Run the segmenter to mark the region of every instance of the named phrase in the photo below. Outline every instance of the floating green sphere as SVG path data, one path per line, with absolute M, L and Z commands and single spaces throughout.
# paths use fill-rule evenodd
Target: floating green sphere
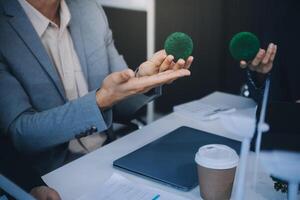
M 240 32 L 233 37 L 230 43 L 229 48 L 230 52 L 234 59 L 235 59 L 240 61 L 241 60 L 249 61 L 255 58 L 255 57 L 259 50 L 260 46 L 260 42 L 256 35 L 252 34 L 254 33 L 246 32 Z
M 183 59 L 185 60 L 192 54 L 193 50 L 193 42 L 191 38 L 191 37 L 184 33 L 179 32 L 175 32 L 169 36 L 168 37 L 165 42 L 164 46 L 165 50 L 168 55 L 173 55 L 175 60 Z

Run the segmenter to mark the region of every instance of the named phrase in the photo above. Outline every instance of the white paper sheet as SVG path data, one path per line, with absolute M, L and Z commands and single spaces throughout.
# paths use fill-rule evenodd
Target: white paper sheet
M 256 110 L 257 106 L 255 102 L 251 99 L 234 95 L 224 93 L 220 92 L 215 92 L 201 99 L 174 107 L 174 112 L 184 117 L 196 122 L 200 122 L 212 120 L 206 116 L 208 116 L 216 110 L 221 109 L 234 109 L 235 111 L 230 113 L 220 112 L 218 113 L 216 118 L 212 118 L 213 121 L 219 119 L 223 126 L 223 128 L 233 134 L 238 135 L 249 137 L 252 137 L 255 128 L 256 120 Z
M 256 108 L 256 103 L 251 99 L 235 95 L 219 92 L 215 92 L 201 99 L 191 102 L 179 105 L 174 107 L 174 111 L 176 112 L 181 111 L 185 111 L 191 113 L 200 113 L 205 112 L 212 109 L 221 108 L 237 108 L 235 109 L 240 110 L 251 109 Z
M 78 200 L 121 200 L 119 199 L 126 200 L 171 200 L 169 199 L 176 200 L 188 200 L 185 198 L 179 197 L 159 190 L 144 186 L 136 184 L 128 180 L 121 175 L 114 173 L 108 181 L 106 181 L 101 187 L 100 185 L 98 190 L 86 195 L 81 196 Z

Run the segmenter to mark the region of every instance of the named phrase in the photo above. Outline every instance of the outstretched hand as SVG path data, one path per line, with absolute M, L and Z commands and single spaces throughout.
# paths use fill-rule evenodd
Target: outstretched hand
M 96 98 L 98 106 L 103 109 L 109 108 L 121 100 L 133 95 L 138 94 L 144 93 L 156 87 L 173 81 L 181 77 L 190 76 L 191 72 L 187 69 L 170 69 L 163 72 L 157 73 L 153 75 L 146 75 L 142 77 L 136 77 L 134 73 L 131 69 L 128 69 L 123 71 L 113 73 L 106 77 L 103 82 L 101 89 L 96 93 Z
M 147 61 L 143 63 L 139 66 L 139 70 L 137 74 L 138 77 L 149 76 L 153 75 L 169 70 L 185 69 L 189 69 L 192 64 L 194 58 L 191 55 L 187 60 L 179 59 L 175 64 L 174 60 L 174 56 L 166 54 L 165 50 L 161 50 L 154 54 L 152 58 Z
M 249 63 L 248 63 L 245 61 L 241 61 L 240 64 L 241 68 L 245 68 L 249 67 L 250 70 L 255 71 L 261 74 L 265 74 L 269 73 L 272 69 L 273 67 L 273 63 L 275 59 L 277 52 L 277 45 L 270 43 L 268 48 L 267 51 L 263 49 L 260 49 L 255 58 Z

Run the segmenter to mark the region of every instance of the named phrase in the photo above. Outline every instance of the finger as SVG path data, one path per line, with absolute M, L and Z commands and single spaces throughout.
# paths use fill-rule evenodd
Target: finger
M 174 70 L 183 69 L 185 65 L 185 61 L 183 59 L 179 59 L 175 64 L 172 69 Z
M 49 197 L 47 197 L 51 200 L 61 200 L 61 198 L 58 192 L 51 188 L 50 187 L 49 193 Z
M 127 69 L 122 72 L 122 76 L 123 76 L 125 81 L 126 81 L 131 78 L 135 76 L 135 75 L 134 71 L 130 69 Z
M 152 89 L 156 87 L 157 86 L 149 86 L 151 87 L 147 87 L 143 89 L 140 93 L 146 93 L 150 91 Z
M 265 74 L 269 73 L 271 70 L 273 66 L 274 65 L 271 64 L 267 65 L 262 68 L 261 67 L 260 73 Z
M 160 73 L 156 75 L 146 77 L 142 77 L 138 82 L 134 83 L 136 88 L 137 89 L 141 88 L 154 87 L 165 84 L 166 83 L 172 80 L 175 80 L 182 77 L 188 76 L 191 74 L 189 70 L 183 69 L 179 69 L 181 70 L 170 70 Z
M 272 43 L 270 43 L 264 58 L 262 61 L 262 62 L 264 65 L 268 64 L 272 53 L 274 49 L 274 44 Z
M 117 83 L 121 84 L 122 83 L 126 82 L 131 78 L 135 76 L 133 71 L 130 69 L 126 69 L 126 70 L 119 72 L 116 73 L 114 81 Z
M 175 80 L 179 79 L 177 78 L 178 77 L 174 78 L 164 83 L 165 84 L 172 84 Z M 156 87 L 162 84 L 159 84 L 154 87 Z
M 254 71 L 259 73 L 264 74 L 264 68 L 262 67 L 256 67 L 254 70 Z
M 273 62 L 274 62 L 277 51 L 277 45 L 273 45 L 272 51 L 271 53 L 268 61 L 264 61 L 263 64 L 264 64 L 260 71 L 258 72 L 265 74 L 269 73 L 272 69 L 273 67 Z
M 262 67 L 260 72 L 264 74 L 266 74 L 270 72 L 272 70 L 273 66 L 273 62 L 274 60 L 272 62 L 270 57 L 269 63 L 266 65 L 265 65 Z
M 156 52 L 153 56 L 149 61 L 155 64 L 156 67 L 158 67 L 163 63 L 167 56 L 166 52 L 163 50 L 159 50 L 161 51 Z
M 275 45 L 274 50 L 271 55 L 270 57 L 270 61 L 273 62 L 275 59 L 277 52 L 277 45 Z
M 172 62 L 170 68 L 170 69 L 174 69 L 174 67 L 176 63 L 173 61 Z
M 173 79 L 169 81 L 165 84 L 169 84 L 168 85 L 173 83 L 176 79 Z
M 160 67 L 159 72 L 163 72 L 171 68 L 172 63 L 174 59 L 175 58 L 171 55 L 167 56 L 166 58 Z
M 247 62 L 242 60 L 240 63 L 240 67 L 243 69 L 247 68 Z
M 143 93 L 146 91 L 148 91 L 151 89 L 173 81 L 181 77 L 187 76 L 191 75 L 190 74 L 189 70 L 183 69 L 179 70 L 168 70 L 164 72 L 160 73 L 156 75 L 145 77 L 131 81 L 131 86 L 127 86 L 127 90 L 131 90 L 132 92 L 131 91 L 132 94 Z
M 258 66 L 260 64 L 264 57 L 266 52 L 265 51 L 264 49 L 260 49 L 253 61 L 251 63 L 252 66 Z
M 189 69 L 191 66 L 193 62 L 194 58 L 195 57 L 190 56 L 187 60 L 185 66 L 184 67 L 185 69 Z
M 260 64 L 264 57 L 266 52 L 265 51 L 264 49 L 260 49 L 255 58 L 252 62 L 250 66 L 248 67 L 251 69 L 255 70 Z
M 167 85 L 171 84 L 176 80 L 180 78 L 179 76 L 179 78 L 177 77 L 172 79 L 171 79 L 162 83 L 158 83 L 154 85 L 151 86 L 151 88 L 153 88 L 157 87 L 167 84 L 169 84 Z
M 167 54 L 165 50 L 163 49 L 162 49 L 158 51 L 153 55 L 158 54 L 162 54 L 166 56 L 167 56 Z
M 174 78 L 173 78 L 164 83 L 163 84 L 171 84 L 176 80 L 179 78 L 182 78 L 180 77 L 176 77 Z M 160 85 L 162 85 L 162 84 L 158 84 L 154 87 L 156 87 Z M 189 75 L 188 74 L 188 76 L 189 76 Z

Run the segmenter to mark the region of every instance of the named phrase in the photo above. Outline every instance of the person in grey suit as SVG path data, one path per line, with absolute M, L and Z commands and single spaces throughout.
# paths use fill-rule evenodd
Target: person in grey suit
M 163 50 L 156 53 L 153 58 L 141 64 L 136 72 L 129 69 L 121 55 L 116 50 L 105 14 L 99 2 L 94 0 L 0 0 L 0 133 L 4 133 L 1 137 L 8 137 L 17 149 L 27 156 L 42 175 L 62 165 L 66 159 L 68 141 L 107 130 L 112 125 L 112 107 L 118 112 L 113 115 L 130 113 L 160 95 L 160 86 L 190 74 L 189 68 L 193 60 L 192 56 L 186 61 L 181 59 L 175 63 L 171 55 L 167 55 Z

